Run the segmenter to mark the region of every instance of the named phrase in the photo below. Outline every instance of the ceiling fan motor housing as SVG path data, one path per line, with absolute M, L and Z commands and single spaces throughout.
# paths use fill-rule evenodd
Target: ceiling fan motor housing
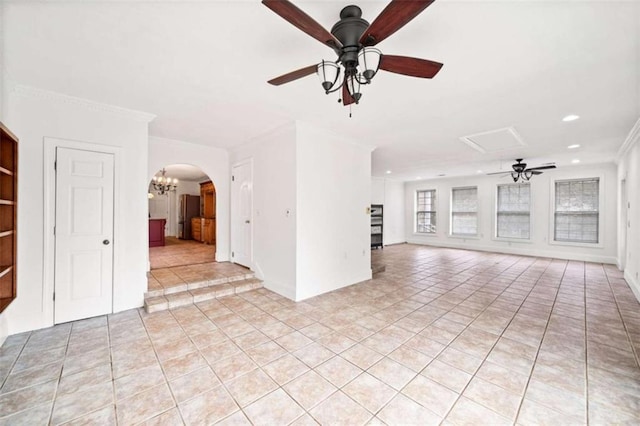
M 358 6 L 351 5 L 344 7 L 340 13 L 340 20 L 332 27 L 331 32 L 342 44 L 343 46 L 339 55 L 339 59 L 344 65 L 346 69 L 355 68 L 358 64 L 358 53 L 362 47 L 359 42 L 362 35 L 369 26 L 369 22 L 361 18 L 362 12 Z

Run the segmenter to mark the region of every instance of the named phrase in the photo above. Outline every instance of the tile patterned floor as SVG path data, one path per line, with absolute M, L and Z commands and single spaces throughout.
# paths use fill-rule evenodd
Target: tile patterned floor
M 137 310 L 65 324 L 35 332 L 11 336 L 0 350 L 0 424 L 145 424 L 149 425 L 210 424 L 306 425 L 311 424 L 445 424 L 640 424 L 640 306 L 615 266 L 456 250 L 403 245 L 381 250 L 387 269 L 372 280 L 296 304 L 264 289 L 179 309 L 152 314 Z
M 150 293 L 163 291 L 161 294 L 166 294 L 175 293 L 189 289 L 199 288 L 209 283 L 213 285 L 231 280 L 248 278 L 253 275 L 250 270 L 242 266 L 228 262 L 210 262 L 206 263 L 156 269 L 152 270 L 147 274 L 148 280 L 148 292 Z
M 166 246 L 154 247 L 149 248 L 149 254 L 151 269 L 166 268 L 211 262 L 215 262 L 215 245 L 208 245 L 192 240 L 183 240 L 173 237 L 166 237 Z

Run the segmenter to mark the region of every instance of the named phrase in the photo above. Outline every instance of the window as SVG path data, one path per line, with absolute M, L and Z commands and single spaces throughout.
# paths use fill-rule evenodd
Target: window
M 593 179 L 555 181 L 555 188 L 554 240 L 562 242 L 599 243 L 599 178 L 591 178 Z
M 416 233 L 436 233 L 436 209 L 435 205 L 436 199 L 435 190 L 425 190 L 421 191 L 417 191 L 416 218 Z
M 497 200 L 496 236 L 499 238 L 530 239 L 530 184 L 510 184 L 508 185 L 498 185 Z
M 477 236 L 477 187 L 467 187 L 465 188 L 452 188 L 451 228 L 451 234 L 463 236 Z

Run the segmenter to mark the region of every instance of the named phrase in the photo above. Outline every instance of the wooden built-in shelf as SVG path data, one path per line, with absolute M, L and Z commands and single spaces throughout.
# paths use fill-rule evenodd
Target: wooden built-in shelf
M 0 313 L 16 298 L 17 292 L 16 267 L 17 259 L 17 193 L 18 139 L 0 122 Z

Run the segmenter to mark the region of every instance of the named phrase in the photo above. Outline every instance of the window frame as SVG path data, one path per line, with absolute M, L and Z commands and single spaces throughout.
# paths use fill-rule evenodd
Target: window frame
M 437 202 L 438 198 L 436 188 L 430 189 L 416 189 L 414 199 L 414 234 L 421 236 L 433 236 L 437 234 L 438 230 L 438 221 L 437 217 L 438 215 Z M 435 228 L 433 232 L 422 232 L 418 231 L 418 213 L 432 213 L 435 218 L 435 225 L 431 225 Z M 420 192 L 433 192 L 432 200 L 436 201 L 431 203 L 432 210 L 418 210 L 418 197 Z
M 449 201 L 449 231 L 448 235 L 450 238 L 473 239 L 480 239 L 480 234 L 479 230 L 480 222 L 480 204 L 479 189 L 477 185 L 471 186 L 451 187 L 449 192 L 450 196 Z M 454 216 L 453 203 L 454 198 L 453 194 L 455 190 L 463 190 L 466 189 L 475 189 L 476 193 L 476 209 L 475 213 L 476 223 L 476 234 L 459 234 L 453 233 Z
M 492 234 L 492 240 L 499 241 L 523 243 L 532 243 L 533 239 L 534 227 L 533 214 L 534 210 L 533 199 L 533 192 L 531 182 L 525 183 L 502 183 L 496 184 L 494 208 L 493 223 L 494 228 Z M 517 185 L 529 185 L 529 238 L 502 237 L 498 235 L 499 194 L 499 188 L 502 186 L 514 186 Z
M 549 228 L 548 243 L 552 245 L 565 246 L 592 248 L 603 248 L 603 224 L 605 224 L 605 192 L 603 189 L 605 186 L 604 176 L 600 174 L 576 178 L 572 177 L 550 179 L 550 199 Z M 565 241 L 555 241 L 555 235 L 556 191 L 556 182 L 579 181 L 595 180 L 598 180 L 598 243 Z

